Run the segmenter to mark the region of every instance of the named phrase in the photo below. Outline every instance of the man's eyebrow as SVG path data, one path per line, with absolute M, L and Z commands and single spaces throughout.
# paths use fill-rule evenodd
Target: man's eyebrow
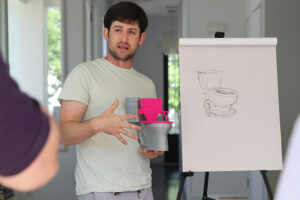
M 133 30 L 137 31 L 139 29 L 135 28 L 129 28 L 129 30 Z
M 116 25 L 111 28 L 123 28 L 123 26 L 117 25 Z
M 111 28 L 124 28 L 124 27 L 120 25 L 116 25 Z M 129 30 L 133 30 L 137 31 L 139 29 L 137 28 L 128 28 Z

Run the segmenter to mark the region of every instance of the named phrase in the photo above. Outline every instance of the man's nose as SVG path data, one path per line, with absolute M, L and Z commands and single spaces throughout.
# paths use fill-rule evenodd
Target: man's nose
M 122 42 L 127 42 L 128 40 L 128 33 L 123 33 L 122 38 Z

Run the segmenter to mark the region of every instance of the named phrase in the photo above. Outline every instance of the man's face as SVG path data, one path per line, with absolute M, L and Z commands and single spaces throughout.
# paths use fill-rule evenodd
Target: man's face
M 131 24 L 124 23 L 119 21 L 114 21 L 111 25 L 110 30 L 109 32 L 107 28 L 104 29 L 104 36 L 108 43 L 109 51 L 110 54 L 117 60 L 127 61 L 128 60 L 132 58 L 135 54 L 138 48 L 143 42 L 145 37 L 145 33 L 140 34 L 140 30 L 137 22 L 135 22 Z

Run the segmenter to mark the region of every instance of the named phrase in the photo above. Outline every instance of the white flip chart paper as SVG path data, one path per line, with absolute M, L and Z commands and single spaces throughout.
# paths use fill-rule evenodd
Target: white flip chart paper
M 180 78 L 181 102 L 182 148 L 183 171 L 233 171 L 256 170 L 278 170 L 282 168 L 281 142 L 280 129 L 277 75 L 276 52 L 277 39 L 273 38 L 227 38 L 191 39 L 180 39 L 179 46 Z

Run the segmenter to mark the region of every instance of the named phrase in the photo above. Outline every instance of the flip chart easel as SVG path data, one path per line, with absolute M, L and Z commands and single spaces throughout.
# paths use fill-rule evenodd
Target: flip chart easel
M 208 172 L 219 171 L 261 171 L 270 199 L 274 198 L 267 179 L 267 170 L 282 170 L 281 140 L 280 131 L 277 77 L 276 50 L 277 38 L 218 38 L 202 39 L 196 38 L 180 39 L 179 46 L 180 76 L 182 141 L 182 164 L 181 187 L 178 194 L 182 193 L 184 181 L 187 176 L 192 176 L 194 172 L 206 172 L 204 192 L 203 197 L 207 199 Z

